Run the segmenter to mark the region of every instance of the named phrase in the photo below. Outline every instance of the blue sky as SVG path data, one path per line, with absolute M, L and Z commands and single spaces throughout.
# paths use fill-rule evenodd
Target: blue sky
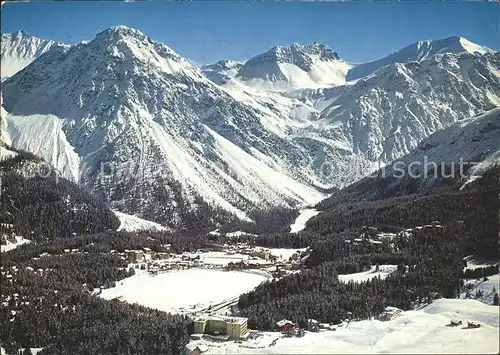
M 12 32 L 22 29 L 33 35 L 66 43 L 75 43 L 93 38 L 96 33 L 110 26 L 122 24 L 141 30 L 153 39 L 165 43 L 181 55 L 198 64 L 210 63 L 222 59 L 245 60 L 276 45 L 288 45 L 295 42 L 305 44 L 315 41 L 325 43 L 347 61 L 360 62 L 377 59 L 418 40 L 440 38 L 456 35 L 465 37 L 474 42 L 498 50 L 500 49 L 500 4 L 492 2 L 355 2 L 342 3 L 322 2 L 254 2 L 232 1 L 158 2 L 80 2 L 55 1 L 35 3 L 7 3 L 2 8 L 2 32 Z

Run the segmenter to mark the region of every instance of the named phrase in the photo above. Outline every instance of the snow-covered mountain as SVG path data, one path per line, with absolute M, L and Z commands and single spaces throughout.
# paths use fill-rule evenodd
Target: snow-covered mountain
M 401 159 L 406 168 L 413 162 L 418 161 L 423 163 L 425 159 L 429 162 L 437 162 L 445 164 L 449 166 L 453 165 L 455 169 L 460 170 L 459 164 L 462 160 L 463 164 L 464 176 L 460 176 L 460 171 L 455 178 L 462 183 L 466 184 L 480 177 L 486 171 L 496 164 L 500 164 L 500 107 L 475 116 L 459 121 L 447 128 L 437 132 L 422 141 L 412 152 Z M 421 167 L 413 170 L 417 173 L 423 173 L 425 168 Z M 430 181 L 434 176 L 429 176 Z M 438 170 L 442 168 L 438 165 Z
M 264 101 L 263 105 L 284 111 L 286 99 L 297 100 L 289 102 L 289 115 L 296 120 L 286 126 L 289 137 L 311 154 L 310 164 L 318 182 L 327 186 L 328 182 L 338 187 L 346 186 L 370 172 L 407 154 L 422 140 L 434 132 L 448 126 L 457 121 L 500 106 L 500 52 L 480 54 L 441 54 L 419 63 L 415 62 L 403 64 L 398 63 L 384 67 L 374 74 L 351 85 L 315 90 L 301 90 L 289 92 L 279 100 L 260 91 L 252 96 L 258 101 Z
M 442 54 L 421 62 L 399 63 L 383 67 L 370 77 L 359 81 L 340 94 L 330 105 L 321 112 L 321 117 L 314 124 L 324 137 L 345 143 L 353 153 L 358 154 L 373 162 L 388 163 L 411 151 L 421 140 L 437 130 L 444 128 L 456 121 L 500 106 L 500 52 L 481 54 Z
M 333 204 L 344 202 L 369 201 L 422 192 L 442 185 L 464 187 L 473 181 L 481 178 L 484 173 L 495 165 L 500 163 L 500 108 L 496 108 L 489 111 L 459 121 L 446 128 L 438 131 L 423 140 L 409 153 L 369 176 L 364 178 L 345 188 L 331 197 L 328 203 Z
M 63 45 L 53 41 L 37 38 L 21 30 L 11 34 L 1 34 L 1 78 L 2 80 L 13 75 L 17 72 L 21 70 L 42 54 L 49 50 L 53 45 Z
M 187 223 L 186 215 L 209 208 L 216 214 L 226 211 L 245 219 L 251 209 L 275 206 L 294 206 L 314 203 L 323 197 L 328 188 L 349 185 L 377 168 L 409 153 L 423 138 L 460 120 L 500 106 L 500 52 L 439 54 L 418 62 L 390 64 L 353 84 L 324 87 L 329 77 L 324 74 L 309 88 L 294 77 L 291 81 L 269 80 L 272 76 L 260 76 L 270 85 L 263 91 L 254 79 L 272 69 L 295 68 L 308 75 L 324 64 L 345 65 L 335 53 L 318 44 L 274 49 L 243 64 L 225 62 L 200 70 L 162 44 L 153 41 L 139 31 L 120 26 L 101 32 L 91 41 L 68 48 L 54 47 L 2 84 L 5 107 L 10 113 L 6 121 L 6 129 L 13 146 L 39 154 L 68 177 L 88 188 L 97 195 L 110 200 L 113 208 L 175 227 Z M 207 73 L 217 74 L 219 69 L 226 70 L 228 81 L 219 86 L 207 78 Z M 276 91 L 284 83 L 287 91 Z
M 347 81 L 355 80 L 373 73 L 380 68 L 386 65 L 397 63 L 405 63 L 415 61 L 419 62 L 430 58 L 435 55 L 445 53 L 453 53 L 457 54 L 462 52 L 484 54 L 492 51 L 489 48 L 475 44 L 462 37 L 455 36 L 444 39 L 420 41 L 412 44 L 398 51 L 378 60 L 360 64 L 350 69 L 347 74 Z
M 7 127 L 14 146 L 37 153 L 57 167 L 64 169 L 67 176 L 89 188 L 97 194 L 110 198 L 114 207 L 127 211 L 141 213 L 147 210 L 159 220 L 165 223 L 165 216 L 180 215 L 184 210 L 199 207 L 199 198 L 244 218 L 250 208 L 281 205 L 288 206 L 316 201 L 323 196 L 308 184 L 310 172 L 304 169 L 295 172 L 293 168 L 309 158 L 299 146 L 264 128 L 262 121 L 273 118 L 260 110 L 237 100 L 203 76 L 201 72 L 166 46 L 151 40 L 139 31 L 120 26 L 101 32 L 91 42 L 68 48 L 57 47 L 47 52 L 18 74 L 4 82 L 3 89 L 5 108 L 11 113 L 7 120 Z M 52 138 L 40 141 L 40 135 Z
M 201 69 L 202 73 L 209 79 L 215 83 L 219 85 L 226 83 L 229 79 L 234 78 L 237 74 L 243 63 L 235 61 L 227 60 L 222 60 L 213 64 L 202 66 Z
M 347 71 L 351 66 L 339 58 L 337 54 L 323 44 L 314 43 L 310 45 L 293 44 L 289 46 L 277 46 L 264 53 L 258 55 L 250 59 L 243 64 L 231 62 L 219 62 L 207 67 L 203 70 L 211 80 L 219 84 L 226 83 L 230 78 L 234 78 L 253 88 L 282 92 L 296 89 L 325 87 L 344 84 Z

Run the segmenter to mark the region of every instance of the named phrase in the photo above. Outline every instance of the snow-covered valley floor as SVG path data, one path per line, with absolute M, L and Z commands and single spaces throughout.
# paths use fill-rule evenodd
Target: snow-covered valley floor
M 252 344 L 231 342 L 221 343 L 213 343 L 202 340 L 192 343 L 201 343 L 208 346 L 207 354 L 286 354 L 387 353 L 411 353 L 415 354 L 430 353 L 464 353 L 468 354 L 479 353 L 499 353 L 499 307 L 487 305 L 475 300 L 441 299 L 417 311 L 405 311 L 402 316 L 390 321 L 366 320 L 351 323 L 346 327 L 340 327 L 335 331 L 327 331 L 316 333 L 307 332 L 303 338 L 286 338 L 275 332 L 266 332 Z M 467 329 L 463 326 L 453 327 L 447 326 L 451 319 L 459 319 L 467 325 L 467 321 L 475 321 L 480 323 L 482 327 L 475 329 Z M 272 345 L 274 339 L 278 340 Z
M 167 272 L 154 276 L 144 271 L 138 270 L 136 275 L 118 282 L 116 287 L 104 290 L 101 295 L 104 299 L 111 299 L 121 296 L 129 303 L 134 303 L 172 313 L 187 313 L 201 310 L 212 305 L 216 305 L 237 297 L 241 294 L 251 290 L 267 279 L 265 272 L 245 272 L 202 269 L 189 269 Z

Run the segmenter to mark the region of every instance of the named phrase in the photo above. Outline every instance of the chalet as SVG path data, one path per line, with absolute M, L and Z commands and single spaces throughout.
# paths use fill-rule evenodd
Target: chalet
M 294 331 L 295 329 L 295 324 L 291 321 L 284 319 L 282 320 L 277 322 L 276 325 L 277 328 L 280 332 L 285 333 L 289 333 Z
M 145 259 L 145 255 L 143 251 L 139 250 L 133 250 L 127 252 L 127 259 L 131 262 L 133 263 L 142 261 Z
M 124 296 L 119 296 L 117 297 L 116 297 L 112 299 L 111 300 L 112 303 L 119 304 L 124 303 L 126 302 L 124 298 L 122 297 Z
M 239 269 L 246 268 L 247 266 L 247 264 L 242 260 L 235 262 L 230 262 L 227 264 L 227 268 L 231 270 L 235 269 Z
M 327 323 L 321 323 L 317 326 L 319 326 L 319 329 L 325 330 L 336 331 L 336 329 L 335 325 L 334 325 Z
M 208 347 L 206 345 L 198 344 L 187 344 L 185 348 L 185 354 L 188 355 L 199 355 L 207 351 L 208 351 Z
M 384 309 L 384 311 L 380 314 L 379 319 L 379 320 L 384 321 L 388 321 L 393 319 L 397 317 L 402 315 L 402 310 L 398 308 L 389 306 Z

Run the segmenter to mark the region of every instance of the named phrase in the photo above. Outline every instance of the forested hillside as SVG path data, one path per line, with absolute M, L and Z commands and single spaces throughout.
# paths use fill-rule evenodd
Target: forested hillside
M 179 354 L 188 340 L 188 322 L 184 317 L 169 315 L 163 312 L 136 305 L 114 304 L 93 295 L 95 289 L 113 287 L 115 282 L 131 275 L 135 272 L 122 257 L 111 251 L 148 247 L 154 250 L 163 250 L 166 243 L 172 244 L 172 249 L 182 251 L 202 247 L 198 238 L 173 236 L 167 233 L 136 233 L 114 232 L 119 224 L 119 220 L 107 207 L 74 184 L 57 176 L 53 169 L 34 155 L 9 149 L 10 158 L 0 161 L 2 180 L 0 219 L 2 226 L 2 242 L 17 235 L 30 239 L 32 243 L 19 246 L 15 249 L 1 255 L 0 342 L 8 354 L 17 354 L 18 349 L 43 347 L 42 354 Z
M 7 229 L 13 233 L 34 241 L 42 241 L 57 238 L 66 238 L 76 235 L 101 232 L 118 229 L 119 221 L 110 209 L 76 185 L 58 176 L 54 170 L 41 159 L 29 153 L 9 149 L 17 153 L 14 157 L 0 161 L 0 168 L 2 175 L 0 214 L 0 223 L 9 225 Z
M 354 318 L 366 318 L 377 315 L 387 305 L 408 309 L 426 300 L 430 293 L 437 292 L 446 297 L 457 297 L 465 277 L 471 277 L 471 271 L 464 275 L 464 256 L 472 254 L 487 257 L 499 257 L 498 224 L 500 166 L 496 165 L 485 172 L 482 177 L 466 185 L 462 190 L 457 183 L 439 184 L 431 189 L 410 194 L 399 193 L 397 197 L 368 201 L 357 200 L 352 188 L 344 189 L 317 206 L 326 210 L 309 221 L 305 231 L 297 235 L 292 234 L 264 235 L 255 238 L 255 244 L 271 247 L 287 247 L 296 248 L 309 246 L 311 251 L 306 261 L 307 270 L 275 281 L 265 283 L 248 293 L 240 296 L 239 305 L 243 315 L 249 317 L 249 326 L 261 329 L 273 329 L 275 321 L 286 318 L 305 326 L 309 317 L 324 322 L 339 322 L 351 313 Z M 369 270 L 372 266 L 385 264 L 397 265 L 397 270 L 385 279 L 374 278 L 368 281 L 356 283 L 340 283 L 336 274 L 348 274 Z M 383 193 L 385 187 L 374 180 L 371 188 Z M 477 274 L 481 276 L 492 273 L 496 270 L 478 270 Z
M 116 254 L 106 252 L 111 247 L 121 250 L 139 245 L 159 246 L 163 241 L 161 237 L 153 240 L 149 234 L 117 233 L 112 235 L 102 234 L 72 239 L 58 239 L 39 244 L 27 244 L 3 255 L 1 279 L 2 291 L 0 318 L 0 338 L 6 349 L 12 353 L 19 348 L 44 348 L 41 354 L 179 354 L 188 340 L 188 322 L 184 317 L 169 315 L 159 311 L 136 305 L 113 303 L 92 295 L 93 288 L 113 286 L 115 282 L 133 274 L 135 269 L 127 269 L 127 263 Z M 73 248 L 71 253 L 65 252 L 66 248 Z

